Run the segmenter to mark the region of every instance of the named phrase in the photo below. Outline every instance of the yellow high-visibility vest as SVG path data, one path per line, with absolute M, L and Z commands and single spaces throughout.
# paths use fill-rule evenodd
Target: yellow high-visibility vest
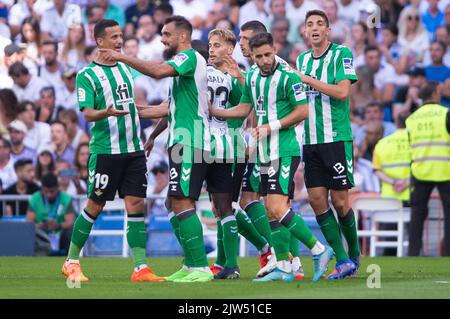
M 446 118 L 448 109 L 438 104 L 425 104 L 408 117 L 406 124 L 409 135 L 409 138 L 412 151 L 412 161 L 411 172 L 413 176 L 419 180 L 428 181 L 441 182 L 450 180 L 450 135 L 447 130 L 446 125 Z
M 409 143 L 408 134 L 405 129 L 399 129 L 394 133 L 382 139 L 376 144 L 374 152 L 379 160 L 381 171 L 390 177 L 396 180 L 410 180 L 411 150 Z M 381 180 L 381 197 L 393 197 L 405 201 L 409 201 L 410 197 L 410 191 L 409 187 L 400 193 L 394 191 L 393 185 L 385 182 Z

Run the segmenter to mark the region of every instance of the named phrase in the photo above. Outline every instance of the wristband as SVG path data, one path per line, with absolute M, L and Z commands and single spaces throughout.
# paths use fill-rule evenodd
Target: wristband
M 270 128 L 273 133 L 273 131 L 277 131 L 281 128 L 281 124 L 279 120 L 274 120 L 276 121 L 270 121 L 269 124 Z

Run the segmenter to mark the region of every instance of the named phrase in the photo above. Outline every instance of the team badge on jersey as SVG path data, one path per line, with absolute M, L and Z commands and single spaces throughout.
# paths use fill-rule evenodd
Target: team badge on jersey
M 85 102 L 86 98 L 86 93 L 84 89 L 82 88 L 78 88 L 78 98 L 79 102 Z
M 173 58 L 173 62 L 179 67 L 190 57 L 184 53 L 179 53 Z
M 342 60 L 344 69 L 344 73 L 347 74 L 354 74 L 355 72 L 352 63 L 352 58 L 343 58 Z
M 301 83 L 297 83 L 292 86 L 294 93 L 295 99 L 296 101 L 300 101 L 304 99 L 306 99 L 306 94 Z

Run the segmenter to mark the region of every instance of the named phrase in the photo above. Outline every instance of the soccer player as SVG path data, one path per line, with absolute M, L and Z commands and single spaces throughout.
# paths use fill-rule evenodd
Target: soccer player
M 166 280 L 155 275 L 146 263 L 146 228 L 144 222 L 144 199 L 146 195 L 146 160 L 143 146 L 139 138 L 140 127 L 138 115 L 134 102 L 133 87 L 133 81 L 130 68 L 122 63 L 111 63 L 99 56 L 95 61 L 80 71 L 76 77 L 78 104 L 87 121 L 94 123 L 91 130 L 93 136 L 90 143 L 88 200 L 86 206 L 77 219 L 74 225 L 67 261 L 63 264 L 62 273 L 72 281 L 88 281 L 81 270 L 79 262 L 79 254 L 89 236 L 94 222 L 105 206 L 106 201 L 114 200 L 117 191 L 124 200 L 127 213 L 127 240 L 132 252 L 135 267 L 130 280 L 136 282 L 144 281 L 157 282 Z M 102 20 L 94 26 L 94 35 L 98 48 L 109 49 L 119 53 L 123 45 L 122 32 L 117 22 L 113 20 Z
M 195 209 L 195 202 L 198 198 L 207 172 L 207 164 L 205 160 L 210 150 L 210 137 L 208 117 L 206 61 L 199 53 L 192 49 L 191 45 L 192 25 L 182 16 L 172 16 L 167 19 L 162 30 L 162 36 L 161 40 L 165 47 L 165 54 L 172 58 L 163 64 L 137 59 L 112 50 L 99 50 L 101 56 L 110 61 L 119 61 L 124 63 L 144 74 L 158 79 L 166 77 L 172 77 L 169 94 L 169 104 L 168 123 L 169 131 L 168 140 L 170 175 L 168 196 L 169 200 L 168 206 L 172 211 L 170 220 L 184 253 L 184 264 L 181 269 L 165 279 L 176 282 L 206 282 L 213 279 L 213 275 L 208 266 L 203 238 L 202 226 Z M 163 126 L 160 122 L 155 130 L 159 131 Z M 146 148 L 151 147 L 151 143 L 146 143 Z
M 305 183 L 308 191 L 310 203 L 316 215 L 317 220 L 326 239 L 335 251 L 337 263 L 334 272 L 327 278 L 334 279 L 344 278 L 355 274 L 359 264 L 360 252 L 357 234 L 357 227 L 353 210 L 349 207 L 348 194 L 348 189 L 354 186 L 353 171 L 353 148 L 350 115 L 349 96 L 352 83 L 358 81 L 354 70 L 352 53 L 347 47 L 329 42 L 328 37 L 330 30 L 329 21 L 325 13 L 319 10 L 313 10 L 306 13 L 306 35 L 312 46 L 312 49 L 300 54 L 297 60 L 297 67 L 308 97 L 309 116 L 305 123 L 305 144 L 303 149 L 305 168 Z M 333 212 L 328 203 L 329 194 L 333 205 L 338 215 L 339 223 L 337 222 Z M 341 238 L 341 229 L 348 244 L 348 255 L 345 250 Z
M 306 96 L 302 89 L 302 84 L 299 76 L 290 69 L 283 66 L 275 60 L 275 50 L 271 33 L 261 33 L 252 37 L 249 44 L 253 60 L 257 63 L 258 67 L 246 74 L 245 86 L 240 103 L 236 106 L 229 109 L 211 108 L 210 112 L 216 117 L 227 118 L 246 118 L 253 107 L 255 111 L 258 125 L 254 131 L 254 136 L 258 143 L 258 154 L 261 165 L 261 193 L 265 198 L 267 210 L 276 230 L 272 233 L 281 238 L 275 242 L 276 268 L 265 276 L 254 280 L 258 282 L 277 281 L 293 281 L 294 277 L 289 259 L 289 252 L 290 234 L 296 237 L 312 251 L 314 263 L 314 281 L 318 281 L 325 273 L 328 263 L 333 256 L 333 251 L 330 247 L 322 245 L 311 232 L 301 217 L 293 212 L 290 206 L 290 199 L 293 195 L 294 189 L 293 177 L 300 162 L 300 147 L 294 126 L 308 116 L 308 109 Z M 286 245 L 276 246 L 277 242 L 287 243 L 287 249 L 283 249 Z
M 277 246 L 284 251 L 288 250 L 294 255 L 293 262 L 295 278 L 300 279 L 304 276 L 298 252 L 298 240 L 294 237 L 286 241 L 283 239 L 279 241 L 279 230 L 275 221 L 270 224 L 264 205 L 259 201 L 260 197 L 260 164 L 258 160 L 257 155 L 249 150 L 250 157 L 246 167 L 242 183 L 242 192 L 240 200 L 240 206 L 245 210 L 257 229 L 261 235 L 265 237 L 271 247 Z M 268 32 L 263 23 L 253 20 L 243 24 L 240 29 L 240 38 L 239 45 L 244 56 L 252 62 L 251 70 L 257 69 L 258 65 L 253 61 L 249 44 L 250 39 L 257 34 Z M 256 275 L 259 277 L 263 276 L 275 268 L 275 256 L 271 251 L 265 254 L 261 255 L 260 262 L 261 268 Z M 275 55 L 276 61 L 286 68 L 290 68 L 289 64 L 281 58 Z M 256 123 L 253 111 L 250 117 L 252 120 L 252 126 L 256 128 Z M 278 243 L 273 243 L 272 232 L 275 232 L 275 239 Z M 291 242 L 292 251 L 288 248 L 290 240 Z M 254 141 L 250 140 L 250 150 Z

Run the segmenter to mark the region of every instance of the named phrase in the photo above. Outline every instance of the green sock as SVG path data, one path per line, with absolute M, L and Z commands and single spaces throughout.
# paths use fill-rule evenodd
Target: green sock
M 343 246 L 341 238 L 341 234 L 340 229 L 335 217 L 331 208 L 327 212 L 316 216 L 316 219 L 326 240 L 333 249 L 336 255 L 337 262 L 344 260 L 349 258 Z
M 144 213 L 128 213 L 127 232 L 127 238 L 128 244 L 132 252 L 133 259 L 135 267 L 138 267 L 142 265 L 146 265 L 146 246 L 147 236 L 146 227 L 144 221 Z
M 267 242 L 263 236 L 261 236 L 246 213 L 239 209 L 235 210 L 234 214 L 236 218 L 239 233 L 246 239 L 251 243 L 260 251 L 266 246 Z
M 238 228 L 235 216 L 231 212 L 231 214 L 225 216 L 221 218 L 222 227 L 223 235 L 223 245 L 226 258 L 225 267 L 230 268 L 237 267 L 237 263 L 238 249 L 239 246 L 238 241 Z
M 202 225 L 194 209 L 191 209 L 178 214 L 177 213 L 177 217 L 179 221 L 180 235 L 181 238 L 184 239 L 185 247 L 186 251 L 185 252 L 189 253 L 192 258 L 193 267 L 208 267 L 208 265 L 205 248 L 203 237 Z
M 84 247 L 85 243 L 88 238 L 95 220 L 87 211 L 85 208 L 82 213 L 78 216 L 75 222 L 73 227 L 73 231 L 71 237 L 71 241 L 68 253 L 68 258 L 74 260 L 79 260 L 80 250 Z
M 357 235 L 357 226 L 355 217 L 352 209 L 350 209 L 347 215 L 341 218 L 338 214 L 338 217 L 340 226 L 348 245 L 348 253 L 350 257 L 355 258 L 360 255 L 360 250 L 359 243 Z
M 225 254 L 223 242 L 223 233 L 222 224 L 218 218 L 217 223 L 217 255 L 215 263 L 216 264 L 223 267 L 225 266 L 226 259 Z
M 174 213 L 170 213 L 169 216 L 171 225 L 172 225 L 175 235 L 179 243 L 182 248 L 184 254 L 183 265 L 190 267 L 193 267 L 193 264 L 192 259 L 188 251 L 186 250 L 184 241 L 181 237 L 180 234 L 180 230 L 179 223 L 178 219 Z
M 300 256 L 299 241 L 295 236 L 291 234 L 290 239 L 290 252 L 293 258 L 294 257 L 298 257 Z
M 286 213 L 280 221 L 281 225 L 282 224 L 299 240 L 306 246 L 311 250 L 317 242 L 317 238 L 313 235 L 311 231 L 304 221 L 302 217 L 295 213 L 294 211 L 290 210 L 287 214 Z
M 245 210 L 248 216 L 251 220 L 254 226 L 260 235 L 263 236 L 269 245 L 269 246 L 273 247 L 272 239 L 271 234 L 272 233 L 265 207 L 259 202 L 253 202 L 246 207 Z
M 291 237 L 289 230 L 277 221 L 271 221 L 270 224 L 272 231 L 273 249 L 274 247 L 277 262 L 284 260 L 289 261 L 290 235 Z

